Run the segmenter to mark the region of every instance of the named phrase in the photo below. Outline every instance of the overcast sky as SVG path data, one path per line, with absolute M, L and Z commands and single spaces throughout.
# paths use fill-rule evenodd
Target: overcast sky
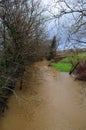
M 59 24 L 59 29 L 58 29 L 58 19 L 53 19 L 53 20 L 49 21 L 48 26 L 47 25 L 48 33 L 49 33 L 49 39 L 52 39 L 53 38 L 53 36 L 57 36 L 58 39 L 59 39 L 58 37 L 61 37 L 59 35 L 62 35 L 62 39 L 64 42 L 67 42 L 65 41 L 65 38 L 67 35 L 66 35 L 66 32 L 65 35 L 62 34 L 64 33 L 64 30 L 63 31 Z M 45 5 L 45 8 L 47 8 L 47 10 L 54 14 L 56 13 L 57 14 L 59 10 L 58 9 L 59 9 L 59 6 L 58 5 L 56 6 L 56 4 L 54 3 L 54 0 L 42 0 L 43 4 Z M 63 48 L 64 47 L 64 43 L 63 43 L 63 45 L 59 46 L 59 48 Z M 49 13 L 51 18 L 51 14 Z M 56 8 L 55 7 L 56 7 Z
M 54 35 L 56 35 L 59 40 L 60 38 L 61 46 L 59 46 L 60 49 L 64 48 L 65 44 L 66 42 L 66 44 L 70 44 L 70 47 L 72 43 L 70 43 L 71 41 L 68 43 L 67 38 L 68 40 L 68 35 L 69 31 L 68 33 L 70 26 L 71 28 L 72 23 L 73 25 L 75 21 L 74 19 L 74 15 L 75 15 L 75 18 L 77 14 L 76 14 L 71 15 L 73 14 L 68 14 L 64 16 L 63 16 L 58 23 L 58 19 L 54 20 L 53 20 L 49 22 L 47 27 L 50 35 L 49 34 L 49 38 L 53 38 Z M 56 14 L 58 14 L 61 8 L 61 6 L 59 6 L 57 2 L 57 4 L 55 4 L 55 0 L 42 0 L 43 3 L 51 13 Z M 71 8 L 75 7 L 73 8 L 78 8 L 79 6 L 78 0 L 68 0 L 66 1 L 70 3 L 68 4 L 72 7 Z M 61 2 L 62 8 L 67 9 L 66 5 L 62 3 Z M 61 24 L 58 24 L 59 23 Z
M 47 12 L 46 15 L 49 15 L 51 17 L 51 14 L 52 12 L 54 13 L 55 10 L 55 8 L 54 8 L 54 0 L 42 0 L 43 4 L 47 10 Z M 47 29 L 48 29 L 50 35 L 49 38 L 52 38 L 54 35 L 56 35 L 57 32 L 56 25 L 55 25 L 55 20 L 51 20 L 48 23 Z M 50 12 L 48 12 L 49 10 Z M 51 12 L 51 13 L 50 13 Z

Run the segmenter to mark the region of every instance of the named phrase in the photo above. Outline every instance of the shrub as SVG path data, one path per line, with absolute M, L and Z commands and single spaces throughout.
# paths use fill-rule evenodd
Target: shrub
M 86 81 L 86 61 L 84 61 L 81 63 L 80 64 L 76 70 L 76 77 L 77 75 L 76 79 L 81 80 L 82 80 Z

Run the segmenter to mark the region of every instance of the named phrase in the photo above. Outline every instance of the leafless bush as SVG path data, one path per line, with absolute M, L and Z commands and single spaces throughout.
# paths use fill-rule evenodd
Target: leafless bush
M 82 62 L 76 70 L 76 77 L 77 75 L 76 79 L 81 80 L 82 80 L 86 81 L 86 61 Z
M 41 5 L 41 1 L 39 0 L 38 1 L 32 0 L 0 0 L 0 43 L 0 48 L 2 52 L 2 56 L 0 58 L 0 80 L 3 81 L 0 87 L 0 88 L 9 86 L 9 82 L 7 82 L 8 77 L 12 82 L 16 80 L 14 79 L 20 77 L 21 81 L 20 82 L 20 89 L 22 89 L 22 84 L 25 67 L 25 63 L 27 62 L 28 63 L 34 56 L 35 58 L 35 60 L 43 56 L 43 50 L 42 50 L 44 39 L 46 36 L 45 27 L 44 29 L 45 24 L 45 20 L 43 14 L 44 14 L 44 10 Z M 12 85 L 14 84 L 10 84 L 10 87 L 14 86 Z M 6 77 L 4 78 L 2 80 L 2 77 Z M 3 96 L 4 92 L 4 90 L 2 94 Z M 30 57 L 30 59 L 27 58 Z

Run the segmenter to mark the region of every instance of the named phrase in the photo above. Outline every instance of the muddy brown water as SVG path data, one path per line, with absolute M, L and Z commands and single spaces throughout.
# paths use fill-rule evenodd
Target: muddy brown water
M 45 61 L 43 62 L 39 62 L 35 64 L 30 67 L 26 67 L 26 69 L 23 86 L 23 91 L 20 92 L 17 83 L 16 93 L 10 98 L 9 105 L 9 109 L 5 112 L 4 116 L 0 121 L 0 130 L 86 130 L 86 84 L 81 82 L 76 81 L 66 73 L 61 73 L 56 70 L 53 68 L 47 66 L 47 62 Z

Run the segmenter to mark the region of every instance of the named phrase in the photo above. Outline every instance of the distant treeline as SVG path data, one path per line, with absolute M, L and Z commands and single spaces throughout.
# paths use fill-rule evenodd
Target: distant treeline
M 69 55 L 73 55 L 75 53 L 79 54 L 78 53 L 86 52 L 86 48 L 81 49 L 83 48 L 80 49 L 80 48 L 77 49 L 71 49 L 65 50 L 57 51 L 57 55 L 65 55 L 65 56 Z

